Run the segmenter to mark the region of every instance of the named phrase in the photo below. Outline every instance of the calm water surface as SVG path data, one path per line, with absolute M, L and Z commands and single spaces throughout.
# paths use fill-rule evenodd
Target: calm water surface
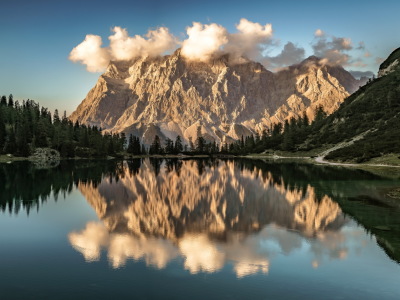
M 388 191 L 400 185 L 400 181 L 361 171 L 296 163 L 274 163 L 266 161 L 238 160 L 164 160 L 148 159 L 123 162 L 64 162 L 54 169 L 37 169 L 27 163 L 0 164 L 0 299 L 104 299 L 128 297 L 139 299 L 400 299 L 400 202 L 386 196 Z

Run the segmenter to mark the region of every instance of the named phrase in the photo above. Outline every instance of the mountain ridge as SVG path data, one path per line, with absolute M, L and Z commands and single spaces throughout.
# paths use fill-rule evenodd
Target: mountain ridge
M 70 117 L 72 121 L 100 127 L 110 132 L 123 132 L 141 137 L 143 143 L 150 144 L 156 133 L 162 139 L 169 138 L 174 139 L 179 134 L 187 142 L 190 138 L 196 140 L 199 126 L 201 134 L 208 140 L 221 143 L 234 141 L 242 136 L 258 133 L 269 129 L 273 123 L 282 122 L 288 118 L 301 116 L 305 112 L 311 120 L 316 109 L 320 104 L 328 114 L 336 110 L 342 101 L 364 83 L 356 79 L 342 67 L 325 65 L 316 57 L 309 57 L 299 64 L 291 66 L 276 73 L 269 71 L 260 63 L 249 61 L 238 64 L 230 63 L 229 56 L 225 55 L 207 62 L 190 61 L 182 57 L 178 48 L 172 55 L 154 58 L 137 58 L 128 62 L 111 62 L 105 73 L 100 76 L 98 81 L 75 111 Z

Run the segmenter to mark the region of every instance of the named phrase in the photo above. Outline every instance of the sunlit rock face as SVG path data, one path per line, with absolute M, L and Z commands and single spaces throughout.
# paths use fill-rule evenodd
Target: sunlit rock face
M 178 49 L 173 55 L 155 58 L 140 58 L 127 62 L 112 62 L 108 68 L 75 111 L 69 118 L 73 121 L 98 126 L 113 132 L 123 132 L 141 137 L 142 142 L 150 144 L 157 133 L 162 140 L 168 137 L 174 139 L 179 134 L 186 142 L 191 138 L 196 140 L 199 126 L 203 135 L 208 141 L 230 142 L 244 136 L 256 133 L 268 128 L 274 123 L 283 121 L 288 118 L 302 116 L 305 111 L 312 120 L 317 106 L 322 105 L 326 112 L 332 113 L 347 96 L 363 84 L 342 68 L 321 64 L 318 58 L 310 57 L 301 63 L 276 73 L 266 70 L 262 64 L 247 60 L 240 64 L 231 64 L 228 55 L 208 62 L 187 61 Z
M 118 178 L 106 176 L 101 183 L 95 187 L 89 183 L 79 183 L 79 189 L 96 212 L 101 222 L 89 222 L 82 231 L 70 233 L 69 239 L 74 248 L 82 253 L 87 261 L 99 260 L 101 248 L 106 248 L 111 266 L 115 268 L 123 266 L 128 259 L 144 260 L 147 264 L 161 269 L 177 257 L 183 257 L 183 267 L 192 273 L 219 271 L 229 262 L 233 264 L 233 270 L 239 278 L 256 273 L 268 273 L 271 257 L 278 253 L 287 254 L 307 246 L 312 254 L 311 264 L 316 268 L 326 258 L 344 259 L 349 249 L 347 234 L 353 235 L 353 229 L 343 232 L 346 221 L 338 205 L 327 196 L 317 197 L 314 188 L 309 186 L 304 189 L 288 187 L 282 178 L 274 179 L 271 173 L 254 168 L 241 168 L 233 162 L 225 161 L 164 161 L 161 165 L 159 160 L 144 160 L 140 167 L 127 163 L 121 166 Z M 309 245 L 310 238 L 313 242 Z

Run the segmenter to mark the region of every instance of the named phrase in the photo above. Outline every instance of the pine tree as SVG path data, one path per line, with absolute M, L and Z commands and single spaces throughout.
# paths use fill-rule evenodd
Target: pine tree
M 134 136 L 133 139 L 133 154 L 136 155 L 141 155 L 141 148 L 140 139 L 138 137 Z
M 167 138 L 165 144 L 165 153 L 168 154 L 173 154 L 174 152 L 174 146 L 173 141 L 169 138 Z
M 176 138 L 174 147 L 174 151 L 175 153 L 179 153 L 183 151 L 183 146 L 182 141 L 180 136 L 179 134 Z
M 319 105 L 316 110 L 315 117 L 315 122 L 318 122 L 324 119 L 327 115 L 325 111 L 324 110 L 322 105 Z
M 1 98 L 0 103 L 1 106 L 7 106 L 7 99 L 5 95 L 4 94 Z
M 6 141 L 6 134 L 5 119 L 3 115 L 3 111 L 1 107 L 0 108 L 0 153 L 2 153 L 3 147 Z
M 196 146 L 196 151 L 203 154 L 205 146 L 206 142 L 204 138 L 203 138 L 201 133 L 201 129 L 200 125 L 197 129 L 197 133 Z
M 134 144 L 133 146 L 134 142 L 134 139 L 132 134 L 131 133 L 129 137 L 128 144 L 127 153 L 133 154 L 134 151 L 133 150 Z
M 112 137 L 110 137 L 108 143 L 107 153 L 110 155 L 111 155 L 115 154 L 114 145 L 114 143 Z
M 14 107 L 14 103 L 13 96 L 11 93 L 8 98 L 8 106 L 10 107 Z
M 17 150 L 16 139 L 14 130 L 11 130 L 9 134 L 8 135 L 7 140 L 5 146 L 5 153 L 15 154 Z
M 149 154 L 162 154 L 162 149 L 160 139 L 158 135 L 155 135 L 152 145 L 150 147 Z
M 57 124 L 61 123 L 60 116 L 59 118 L 59 113 L 57 109 L 55 109 L 53 116 L 53 121 L 54 125 L 59 125 Z

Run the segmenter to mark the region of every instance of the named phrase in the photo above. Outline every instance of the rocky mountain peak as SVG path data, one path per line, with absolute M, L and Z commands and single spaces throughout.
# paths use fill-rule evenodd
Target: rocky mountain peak
M 153 58 L 138 58 L 130 61 L 118 62 L 111 62 L 105 73 L 101 75 L 96 85 L 70 117 L 73 121 L 99 126 L 109 131 L 131 133 L 141 137 L 143 143 L 150 144 L 156 133 L 163 139 L 168 138 L 174 139 L 178 134 L 187 141 L 197 138 L 198 126 L 204 136 L 211 141 L 215 140 L 219 143 L 230 142 L 240 137 L 269 129 L 273 123 L 282 122 L 288 118 L 301 116 L 305 111 L 312 120 L 316 106 L 322 105 L 329 114 L 337 109 L 340 104 L 361 83 L 341 67 L 333 67 L 319 64 L 319 57 L 309 57 L 301 63 L 276 73 L 272 73 L 259 63 L 253 61 L 245 60 L 241 63 L 231 61 L 229 55 L 224 55 L 206 62 L 191 61 L 182 56 L 179 48 L 171 55 Z

